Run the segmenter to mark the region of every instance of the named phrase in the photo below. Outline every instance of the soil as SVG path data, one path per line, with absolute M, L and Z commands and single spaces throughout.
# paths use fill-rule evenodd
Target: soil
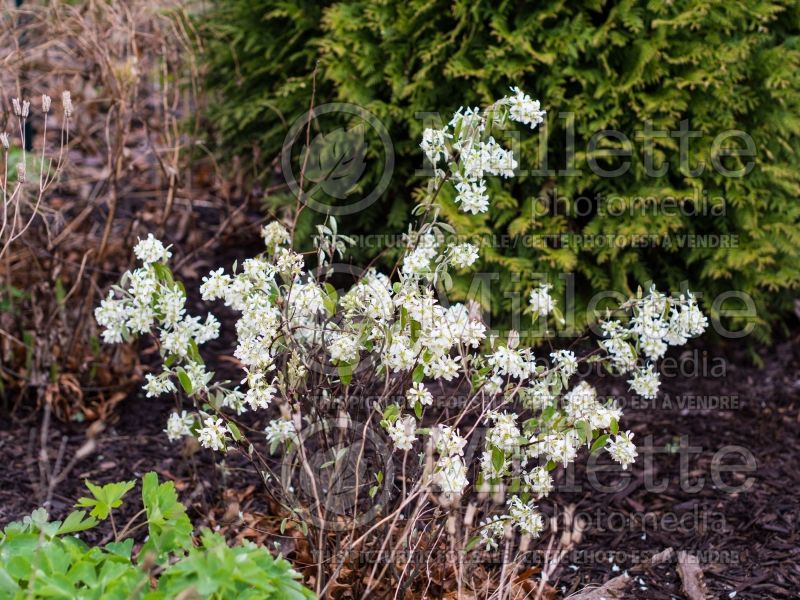
M 766 364 L 757 368 L 747 357 L 726 358 L 697 350 L 682 357 L 700 373 L 665 378 L 658 401 L 635 404 L 625 393 L 624 381 L 607 386 L 604 392 L 628 398 L 622 426 L 632 430 L 641 454 L 621 481 L 618 471 L 590 473 L 581 459 L 573 474 L 557 471 L 558 492 L 540 507 L 552 515 L 568 506 L 584 525 L 549 581 L 559 597 L 606 581 L 627 571 L 633 576 L 626 598 L 666 598 L 684 597 L 674 559 L 657 566 L 648 566 L 650 557 L 668 548 L 697 556 L 712 597 L 761 598 L 796 597 L 800 584 L 800 544 L 798 522 L 800 489 L 800 336 L 761 353 Z M 174 481 L 196 524 L 224 528 L 234 537 L 250 537 L 262 542 L 280 541 L 279 522 L 259 489 L 258 478 L 239 454 L 223 460 L 205 451 L 187 451 L 169 443 L 162 431 L 171 405 L 134 394 L 119 405 L 112 420 L 101 425 L 52 421 L 44 437 L 51 466 L 64 443 L 62 467 L 90 437 L 97 446 L 73 467 L 55 489 L 49 509 L 54 518 L 63 517 L 84 492 L 83 481 L 104 482 L 134 479 L 149 471 L 157 471 L 160 479 Z M 0 431 L 0 525 L 25 516 L 42 503 L 47 494 L 40 481 L 41 416 L 3 421 Z M 125 502 L 116 519 L 119 524 L 138 510 L 137 502 Z M 537 549 L 562 539 L 562 530 L 543 537 Z M 591 488 L 590 475 L 605 485 L 622 484 L 604 492 Z M 93 542 L 109 536 L 107 526 L 88 536 Z M 522 575 L 538 579 L 536 564 Z

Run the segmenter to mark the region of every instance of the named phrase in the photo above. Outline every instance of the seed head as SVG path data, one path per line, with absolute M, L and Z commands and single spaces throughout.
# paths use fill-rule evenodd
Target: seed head
M 48 113 L 50 109 L 51 103 L 51 99 L 49 95 L 43 94 L 42 97 L 42 110 L 44 113 Z
M 24 161 L 17 164 L 17 179 L 20 184 L 25 183 L 26 179 L 26 166 Z
M 14 113 L 17 117 L 21 116 L 22 110 L 21 111 L 21 106 L 19 98 L 14 98 L 13 97 L 12 102 Z
M 73 105 L 71 99 L 71 95 L 69 91 L 63 91 L 62 94 L 62 101 L 64 112 L 65 117 L 70 118 L 73 113 Z
M 7 133 L 5 132 L 0 132 L 0 143 L 4 148 L 4 149 L 8 150 L 10 146 L 9 137 Z

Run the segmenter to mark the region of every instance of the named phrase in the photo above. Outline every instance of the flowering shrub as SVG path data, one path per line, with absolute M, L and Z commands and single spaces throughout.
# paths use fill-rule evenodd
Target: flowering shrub
M 368 269 L 340 294 L 328 280 L 336 270 L 334 259 L 345 253 L 349 241 L 338 235 L 334 218 L 319 229 L 316 269 L 306 269 L 303 255 L 292 249 L 292 234 L 279 222 L 264 227 L 265 251 L 228 272 L 220 268 L 204 277 L 200 291 L 204 301 L 221 301 L 239 314 L 235 355 L 245 370 L 240 386 L 216 380 L 204 363 L 198 348 L 218 335 L 220 323 L 210 314 L 203 318 L 187 314 L 185 289 L 168 268 L 170 250 L 150 235 L 133 249 L 142 266 L 126 275 L 95 312 L 106 342 L 118 343 L 152 331 L 159 342 L 164 365 L 160 373 L 148 375 L 145 390 L 149 398 L 177 391 L 178 384 L 198 408 L 172 413 L 165 430 L 171 441 L 193 435 L 202 446 L 223 453 L 236 444 L 253 453 L 235 420 L 244 412 L 279 409 L 264 433 L 272 449 L 297 445 L 306 425 L 343 418 L 383 427 L 397 452 L 417 468 L 416 485 L 406 490 L 393 514 L 397 517 L 412 500 L 433 492 L 440 505 L 454 507 L 471 491 L 506 489 L 512 493 L 502 514 L 486 514 L 475 538 L 491 549 L 509 527 L 536 538 L 545 524 L 534 503 L 553 490 L 552 469 L 573 462 L 582 447 L 605 451 L 625 469 L 637 456 L 632 433 L 618 429 L 622 411 L 612 402 L 602 402 L 593 386 L 575 379 L 580 362 L 603 363 L 613 374 L 628 375 L 633 392 L 654 398 L 660 384 L 655 365 L 670 345 L 680 345 L 703 332 L 707 322 L 691 294 L 670 297 L 653 289 L 626 302 L 602 324 L 603 337 L 597 349 L 580 357 L 571 350 L 553 350 L 548 361 L 520 343 L 520 335 L 512 330 L 503 341 L 489 334 L 474 305 L 444 304 L 436 294 L 455 271 L 465 270 L 479 258 L 476 246 L 447 240 L 455 231 L 440 219 L 439 193 L 446 186 L 454 187 L 461 211 L 472 214 L 486 211 L 491 201 L 486 191 L 486 176 L 513 177 L 517 164 L 513 154 L 498 143 L 492 133 L 515 121 L 535 128 L 545 115 L 538 102 L 517 89 L 486 109 L 460 109 L 445 128 L 425 131 L 420 146 L 433 167 L 426 194 L 415 210 L 418 226 L 409 230 L 405 252 L 389 275 Z M 531 290 L 530 318 L 547 323 L 559 316 L 547 285 Z M 438 409 L 434 389 L 469 389 L 468 397 L 455 415 Z M 475 462 L 467 460 L 465 448 L 476 440 L 482 447 Z M 370 392 L 377 400 L 370 406 L 359 405 L 358 396 Z M 396 485 L 377 474 L 378 485 Z

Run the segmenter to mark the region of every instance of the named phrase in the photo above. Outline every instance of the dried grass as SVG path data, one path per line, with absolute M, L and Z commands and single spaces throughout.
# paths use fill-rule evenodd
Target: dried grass
M 186 232 L 193 218 L 194 182 L 198 179 L 197 168 L 209 169 L 191 156 L 200 122 L 185 119 L 187 115 L 199 115 L 198 75 L 193 52 L 198 42 L 182 4 L 172 0 L 134 0 L 126 2 L 99 2 L 88 0 L 76 3 L 54 2 L 43 5 L 29 3 L 5 10 L 0 18 L 0 49 L 4 57 L 0 71 L 0 131 L 10 131 L 13 116 L 11 98 L 37 98 L 46 93 L 58 98 L 63 90 L 70 90 L 75 108 L 63 171 L 38 203 L 28 203 L 24 219 L 31 227 L 10 245 L 0 261 L 0 384 L 7 409 L 50 404 L 54 414 L 63 419 L 79 414 L 89 418 L 104 418 L 139 378 L 137 353 L 128 349 L 101 352 L 91 312 L 105 286 L 130 265 L 130 246 L 142 232 Z M 32 118 L 32 139 L 58 147 L 58 123 L 47 126 L 49 140 L 42 140 L 42 122 Z M 206 197 L 206 204 L 224 203 L 224 199 Z M 47 117 L 54 121 L 60 117 L 53 109 Z

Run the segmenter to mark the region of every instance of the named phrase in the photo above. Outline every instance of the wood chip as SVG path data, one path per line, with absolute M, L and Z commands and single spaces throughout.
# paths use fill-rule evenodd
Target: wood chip
M 570 600 L 611 600 L 615 598 L 621 598 L 631 581 L 630 575 L 622 574 L 608 581 L 601 586 L 583 590 L 569 597 Z
M 677 567 L 678 573 L 682 581 L 682 588 L 687 597 L 691 600 L 706 600 L 708 597 L 708 592 L 705 584 L 703 572 L 699 562 L 698 558 L 683 551 L 678 553 Z

